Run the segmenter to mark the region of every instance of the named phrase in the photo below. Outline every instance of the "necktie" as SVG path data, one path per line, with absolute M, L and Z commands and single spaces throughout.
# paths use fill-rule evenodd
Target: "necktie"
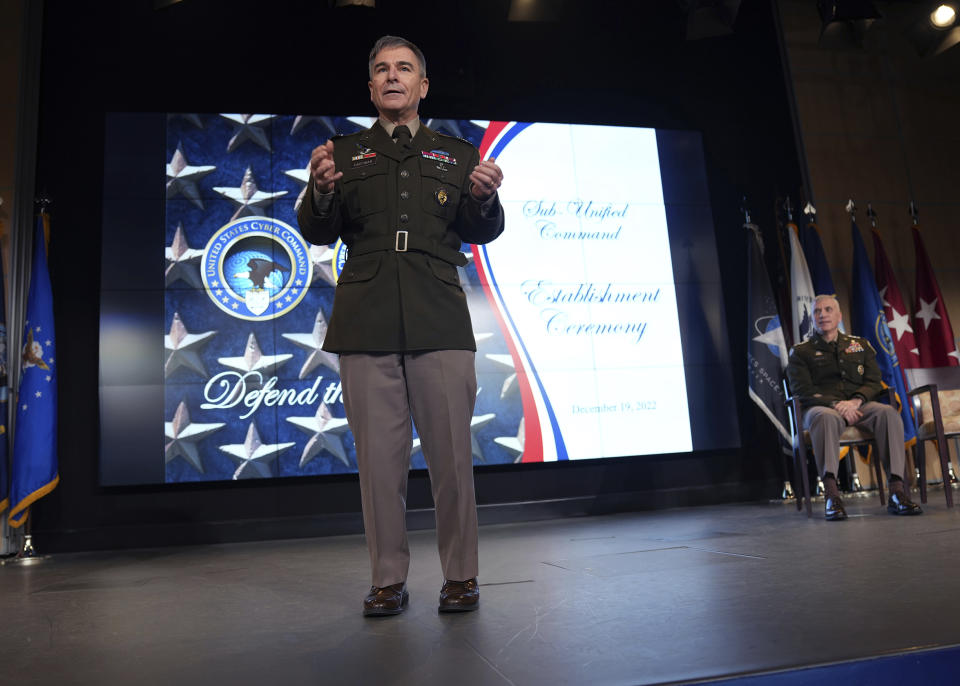
M 397 144 L 404 153 L 411 148 L 411 134 L 409 128 L 405 125 L 400 125 L 394 128 L 392 136 L 397 142 Z

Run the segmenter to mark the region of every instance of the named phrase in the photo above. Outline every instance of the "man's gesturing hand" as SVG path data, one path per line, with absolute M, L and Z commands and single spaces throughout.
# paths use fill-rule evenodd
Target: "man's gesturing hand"
M 470 192 L 477 200 L 484 201 L 488 199 L 494 195 L 502 182 L 503 174 L 499 166 L 495 164 L 493 157 L 488 160 L 481 161 L 474 169 L 470 176 L 472 183 Z
M 311 152 L 310 167 L 310 172 L 316 191 L 322 193 L 329 193 L 333 191 L 335 182 L 343 176 L 342 172 L 336 172 L 333 156 L 335 144 L 329 139 L 325 144 L 317 147 Z

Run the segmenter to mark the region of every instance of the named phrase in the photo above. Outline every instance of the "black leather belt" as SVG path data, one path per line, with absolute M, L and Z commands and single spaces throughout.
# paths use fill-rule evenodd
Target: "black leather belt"
M 467 257 L 460 252 L 439 243 L 405 231 L 397 231 L 395 235 L 378 236 L 358 240 L 348 246 L 348 256 L 357 256 L 378 251 L 389 251 L 402 252 L 413 251 L 425 253 L 456 266 L 464 267 L 468 264 Z

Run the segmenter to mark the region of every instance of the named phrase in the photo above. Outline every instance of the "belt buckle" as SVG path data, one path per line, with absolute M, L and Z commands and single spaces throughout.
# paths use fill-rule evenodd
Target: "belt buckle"
M 395 249 L 398 252 L 407 252 L 408 232 L 404 230 L 399 230 L 396 232 Z

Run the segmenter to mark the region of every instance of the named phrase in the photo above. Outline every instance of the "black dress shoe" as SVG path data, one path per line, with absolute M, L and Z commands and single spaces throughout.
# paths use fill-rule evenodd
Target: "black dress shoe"
M 410 599 L 404 582 L 384 587 L 371 587 L 370 592 L 363 601 L 363 616 L 386 616 L 399 614 L 403 612 Z
M 476 610 L 479 605 L 479 591 L 477 579 L 473 578 L 465 581 L 445 581 L 440 592 L 438 612 L 464 612 Z
M 838 496 L 834 497 L 827 497 L 825 500 L 825 519 L 829 521 L 834 521 L 845 520 L 848 516 L 844 508 L 841 498 Z
M 907 516 L 921 514 L 922 510 L 920 506 L 912 502 L 905 494 L 897 493 L 891 493 L 887 505 L 887 510 L 890 514 Z

